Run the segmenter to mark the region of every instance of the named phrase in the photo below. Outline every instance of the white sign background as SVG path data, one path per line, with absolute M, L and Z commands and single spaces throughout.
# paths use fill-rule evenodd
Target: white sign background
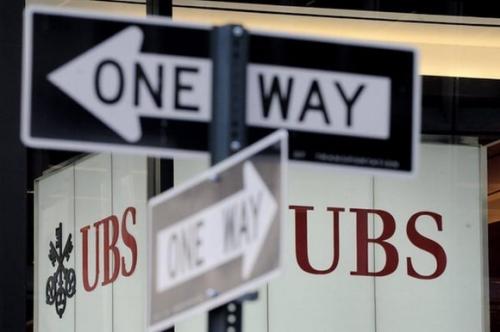
M 331 213 L 326 211 L 327 206 L 350 208 L 375 208 L 389 211 L 396 220 L 396 233 L 390 240 L 398 249 L 400 259 L 398 268 L 392 275 L 378 278 L 351 276 L 349 272 L 355 270 L 355 222 L 353 213 L 342 213 L 340 223 L 340 264 L 333 273 L 321 276 L 308 274 L 300 269 L 295 259 L 294 228 L 294 212 L 290 209 L 287 216 L 285 267 L 283 275 L 261 291 L 259 301 L 244 305 L 244 330 L 254 332 L 336 331 L 383 332 L 484 332 L 488 331 L 488 315 L 484 249 L 486 220 L 482 208 L 485 192 L 482 187 L 482 157 L 480 149 L 475 147 L 435 144 L 422 144 L 419 175 L 414 179 L 389 179 L 336 171 L 327 166 L 291 163 L 289 170 L 289 204 L 315 206 L 308 214 L 309 254 L 312 265 L 318 269 L 325 268 L 331 264 L 332 252 Z M 146 292 L 145 284 L 130 285 L 131 279 L 119 278 L 113 286 L 114 301 L 109 292 L 98 295 L 100 305 L 82 301 L 81 280 L 75 297 L 69 300 L 63 319 L 59 319 L 53 306 L 45 305 L 45 282 L 53 270 L 47 257 L 48 247 L 60 219 L 72 220 L 75 212 L 74 192 L 80 192 L 76 210 L 85 213 L 79 205 L 86 199 L 88 209 L 96 209 L 105 213 L 111 211 L 111 196 L 116 215 L 128 204 L 145 204 L 145 183 L 145 160 L 126 157 L 120 161 L 113 156 L 113 167 L 109 166 L 110 158 L 90 159 L 74 169 L 81 177 L 74 182 L 73 168 L 64 169 L 44 178 L 37 183 L 36 218 L 39 237 L 36 246 L 36 281 L 40 286 L 35 289 L 35 327 L 37 331 L 110 331 L 113 323 L 115 331 L 141 331 L 144 325 L 143 300 L 139 300 Z M 406 223 L 413 213 L 425 210 L 443 215 L 443 232 L 438 232 L 434 224 L 418 224 L 419 231 L 439 243 L 446 251 L 448 262 L 445 273 L 435 280 L 419 280 L 406 276 L 406 257 L 410 256 L 421 274 L 432 270 L 436 263 L 431 255 L 413 246 L 406 237 Z M 175 163 L 176 184 L 208 166 L 208 162 L 184 161 Z M 176 332 L 206 332 L 206 314 L 177 325 Z M 77 316 L 75 329 L 75 306 L 79 312 L 79 306 L 85 306 L 98 314 Z M 63 238 L 74 231 L 72 223 L 63 225 Z M 383 251 L 377 250 L 375 261 L 379 264 L 384 261 Z M 133 228 L 138 242 L 144 228 Z M 82 259 L 73 253 L 68 266 Z M 113 174 L 113 181 L 104 180 L 104 173 Z M 136 277 L 141 278 L 138 273 L 143 269 L 137 266 Z M 145 219 L 139 216 L 138 208 L 138 223 Z M 145 260 L 139 257 L 138 265 Z M 99 204 L 102 197 L 108 198 Z
M 313 268 L 324 269 L 330 266 L 332 261 L 332 214 L 325 209 L 329 206 L 346 208 L 340 219 L 340 258 L 338 267 L 332 274 L 312 275 L 302 271 L 296 262 L 294 236 L 294 212 L 290 209 L 287 217 L 285 267 L 283 275 L 270 283 L 267 289 L 263 289 L 257 302 L 245 304 L 243 321 L 244 331 L 289 332 L 307 331 L 322 332 L 340 331 L 375 332 L 453 332 L 488 331 L 488 298 L 485 269 L 486 259 L 484 255 L 486 219 L 481 205 L 485 197 L 481 174 L 483 164 L 481 151 L 478 147 L 437 144 L 421 144 L 420 171 L 415 179 L 373 177 L 347 172 L 338 172 L 327 166 L 320 166 L 310 163 L 300 164 L 289 162 L 288 191 L 289 204 L 314 206 L 314 210 L 308 213 L 309 255 Z M 347 211 L 351 208 L 372 208 L 386 210 L 394 216 L 396 223 L 396 233 L 389 241 L 396 246 L 399 254 L 399 266 L 392 275 L 376 278 L 349 275 L 356 267 L 355 216 Z M 420 211 L 432 211 L 443 215 L 443 232 L 438 232 L 435 224 L 422 222 L 417 225 L 419 232 L 437 242 L 446 250 L 447 266 L 443 275 L 433 280 L 417 280 L 406 275 L 406 256 L 412 257 L 416 269 L 423 274 L 433 272 L 435 261 L 432 255 L 413 246 L 406 237 L 406 225 L 410 215 Z M 191 162 L 175 163 L 176 178 L 179 182 L 205 167 L 206 163 Z M 176 332 L 206 332 L 206 314 L 176 325 Z M 374 261 L 369 254 L 371 266 L 381 267 L 385 259 L 383 251 L 377 249 Z
M 248 64 L 248 70 L 246 107 L 248 111 L 246 115 L 248 124 L 265 127 L 293 129 L 308 132 L 314 132 L 380 139 L 389 139 L 390 133 L 391 82 L 388 77 L 336 72 L 258 64 Z M 273 78 L 277 78 L 281 91 L 286 91 L 289 85 L 288 80 L 293 80 L 290 90 L 288 115 L 285 120 L 282 116 L 278 97 L 273 98 L 269 108 L 269 114 L 266 118 L 262 103 L 263 97 L 258 80 L 263 79 L 263 89 L 266 95 L 270 94 Z M 300 119 L 306 96 L 314 80 L 323 91 L 325 110 L 330 123 L 325 122 L 324 114 L 316 112 L 306 112 L 302 121 Z M 333 82 L 340 84 L 348 99 L 354 102 L 352 113 L 352 126 L 347 124 L 347 107 L 339 91 L 335 89 Z M 358 98 L 354 98 L 356 92 L 359 87 L 365 88 Z M 315 103 L 319 101 L 309 101 Z
M 307 274 L 300 269 L 295 260 L 293 237 L 293 210 L 289 216 L 288 238 L 289 248 L 287 269 L 281 278 L 269 285 L 269 332 L 302 331 L 416 332 L 425 331 L 433 332 L 486 331 L 485 313 L 487 313 L 484 280 L 483 231 L 486 221 L 482 212 L 482 193 L 480 171 L 480 150 L 474 147 L 426 144 L 421 147 L 421 163 L 418 177 L 414 180 L 393 179 L 332 172 L 326 167 L 302 166 L 291 167 L 289 171 L 289 203 L 296 205 L 310 205 L 316 208 L 309 213 L 309 234 L 311 264 L 317 268 L 330 266 L 332 257 L 332 215 L 325 210 L 327 206 L 350 208 L 372 208 L 386 210 L 394 216 L 396 223 L 396 233 L 389 241 L 397 247 L 399 254 L 399 266 L 392 275 L 375 278 L 349 275 L 356 269 L 356 245 L 354 214 L 342 213 L 340 223 L 340 264 L 333 273 L 322 276 Z M 434 280 L 419 280 L 406 275 L 406 257 L 412 257 L 416 269 L 423 274 L 434 271 L 436 261 L 430 254 L 413 246 L 406 237 L 406 225 L 410 215 L 420 211 L 432 211 L 443 215 L 443 232 L 438 232 L 435 224 L 422 222 L 417 225 L 418 231 L 440 244 L 446 251 L 448 263 L 444 274 Z M 385 253 L 379 249 L 369 259 L 378 271 L 385 260 Z M 380 234 L 380 229 L 375 229 L 374 234 Z

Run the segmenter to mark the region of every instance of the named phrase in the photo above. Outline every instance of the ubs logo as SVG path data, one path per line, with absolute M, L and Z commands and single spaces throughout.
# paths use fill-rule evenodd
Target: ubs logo
M 55 308 L 56 312 L 61 320 L 65 311 L 67 299 L 73 297 L 76 292 L 76 274 L 74 268 L 66 268 L 64 265 L 64 260 L 69 261 L 71 253 L 73 249 L 72 236 L 70 233 L 63 247 L 62 224 L 61 222 L 55 231 L 56 237 L 55 244 L 51 241 L 49 245 L 50 249 L 48 257 L 52 264 L 52 266 L 57 266 L 56 271 L 48 279 L 46 285 L 46 304 L 51 305 L 55 304 Z

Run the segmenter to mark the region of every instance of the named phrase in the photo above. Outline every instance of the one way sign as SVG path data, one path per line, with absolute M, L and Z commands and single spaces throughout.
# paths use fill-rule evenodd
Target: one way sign
M 164 264 L 158 264 L 157 291 L 162 292 L 190 280 L 241 256 L 242 258 L 241 275 L 242 279 L 248 279 L 256 263 L 257 258 L 277 212 L 278 203 L 273 195 L 269 190 L 251 161 L 246 161 L 242 166 L 242 177 L 243 181 L 241 189 L 211 206 L 207 207 L 184 219 L 179 221 L 175 225 L 160 231 L 157 237 L 157 261 Z M 191 262 L 185 262 L 186 266 L 178 261 L 178 257 L 172 257 L 172 249 L 178 250 L 185 234 L 189 234 L 196 239 L 196 248 L 190 252 Z M 186 268 L 189 263 L 193 263 L 191 268 Z M 246 241 L 248 237 L 252 241 Z M 200 247 L 204 248 L 202 253 Z
M 212 81 L 212 63 L 210 57 L 210 29 L 206 27 L 171 23 L 163 19 L 122 18 L 42 7 L 27 7 L 25 14 L 25 43 L 22 139 L 29 146 L 89 151 L 126 151 L 154 155 L 166 155 L 207 150 L 207 122 L 211 118 Z
M 278 131 L 218 164 L 204 173 L 150 200 L 148 213 L 149 279 L 147 322 L 150 331 L 163 331 L 187 315 L 216 307 L 245 293 L 254 290 L 277 274 L 281 266 L 283 239 L 282 234 L 283 228 L 287 134 L 283 131 Z
M 26 12 L 22 137 L 27 146 L 89 151 L 127 151 L 152 155 L 174 156 L 180 153 L 208 150 L 209 123 L 217 109 L 212 100 L 219 87 L 213 84 L 213 70 L 222 73 L 229 71 L 230 62 L 214 69 L 211 56 L 231 49 L 211 49 L 211 28 L 169 22 L 165 20 L 128 18 L 123 19 L 93 14 L 29 7 Z M 358 168 L 372 172 L 411 174 L 415 172 L 420 129 L 420 87 L 416 51 L 409 48 L 336 40 L 252 32 L 244 56 L 248 61 L 245 74 L 239 77 L 247 82 L 230 82 L 239 86 L 246 86 L 245 112 L 249 141 L 254 142 L 275 130 L 284 128 L 290 131 L 290 159 Z

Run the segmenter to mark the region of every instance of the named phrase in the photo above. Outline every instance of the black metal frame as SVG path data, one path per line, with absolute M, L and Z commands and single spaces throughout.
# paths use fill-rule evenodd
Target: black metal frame
M 146 6 L 147 14 L 150 15 L 156 15 L 161 16 L 172 17 L 172 0 L 146 0 Z
M 432 1 L 410 0 L 403 1 L 391 0 L 224 0 L 228 2 L 241 3 L 253 3 L 307 7 L 344 9 L 355 10 L 364 10 L 388 12 L 413 13 L 439 15 L 448 15 L 486 17 L 500 17 L 498 10 L 495 10 L 495 2 L 486 2 L 463 0 L 450 0 Z
M 30 315 L 27 301 L 26 290 L 28 286 L 29 264 L 26 253 L 27 247 L 27 241 L 31 241 L 27 235 L 27 215 L 26 211 L 29 206 L 26 190 L 27 159 L 26 154 L 26 149 L 19 140 L 20 89 L 21 67 L 22 13 L 24 6 L 24 1 L 1 1 L 0 6 L 0 97 L 2 105 L 2 110 L 0 114 L 0 131 L 1 135 L 0 148 L 2 155 L 0 162 L 1 185 L 0 190 L 0 209 L 2 216 L 0 223 L 0 253 L 2 258 L 0 278 L 0 331 L 25 331 L 26 317 Z

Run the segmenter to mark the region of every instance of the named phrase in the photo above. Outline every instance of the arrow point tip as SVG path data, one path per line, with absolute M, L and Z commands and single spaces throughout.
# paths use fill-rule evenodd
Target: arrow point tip
M 142 136 L 141 130 L 139 129 L 140 130 L 136 130 L 130 133 L 127 132 L 126 136 L 124 137 L 127 141 L 131 143 L 135 143 L 135 142 L 139 141 Z
M 129 38 L 134 38 L 137 40 L 141 43 L 142 43 L 143 35 L 142 31 L 139 27 L 135 26 L 132 26 L 125 30 Z
M 56 69 L 49 73 L 47 76 L 48 81 L 57 87 L 60 88 L 59 79 L 59 69 Z

